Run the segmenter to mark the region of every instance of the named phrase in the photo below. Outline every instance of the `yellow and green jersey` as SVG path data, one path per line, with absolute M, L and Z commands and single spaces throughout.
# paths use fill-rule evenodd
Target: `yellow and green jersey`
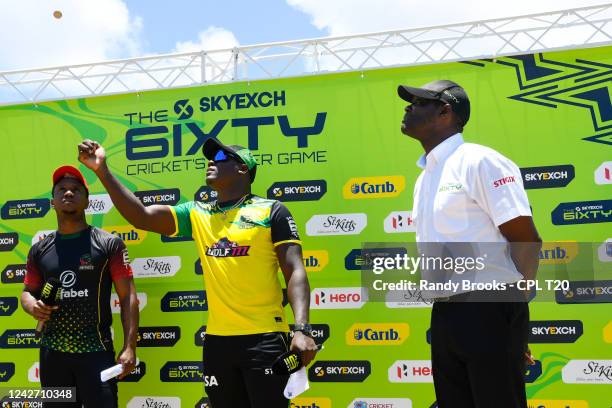
M 208 303 L 207 333 L 218 335 L 239 335 L 281 331 L 288 331 L 288 325 L 284 314 L 282 290 L 278 277 L 279 263 L 274 247 L 286 243 L 300 243 L 296 224 L 287 208 L 281 202 L 250 195 L 245 201 L 235 208 L 225 211 L 214 203 L 204 203 L 193 201 L 171 207 L 176 227 L 174 236 L 191 236 L 195 240 L 203 269 Z M 225 203 L 225 208 L 230 207 L 235 203 Z

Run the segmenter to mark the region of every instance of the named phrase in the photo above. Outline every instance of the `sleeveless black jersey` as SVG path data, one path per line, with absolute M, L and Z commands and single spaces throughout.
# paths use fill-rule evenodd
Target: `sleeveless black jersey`
M 115 280 L 132 276 L 127 249 L 121 239 L 96 227 L 90 227 L 76 234 L 64 235 L 54 232 L 31 247 L 28 255 L 26 276 L 24 282 L 33 295 L 39 298 L 40 291 L 47 280 L 52 277 L 58 278 L 62 286 L 61 296 L 58 303 L 59 309 L 53 313 L 46 325 L 40 345 L 56 351 L 77 353 L 113 350 L 111 331 L 112 317 L 110 303 L 112 284 Z

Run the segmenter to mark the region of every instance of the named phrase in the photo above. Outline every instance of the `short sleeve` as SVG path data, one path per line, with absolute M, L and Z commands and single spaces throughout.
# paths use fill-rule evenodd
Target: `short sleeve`
M 36 292 L 40 290 L 42 286 L 43 282 L 43 277 L 38 267 L 36 257 L 37 251 L 37 247 L 35 244 L 30 250 L 27 257 L 26 268 L 26 274 L 24 278 L 24 283 L 30 291 Z
M 276 246 L 286 243 L 296 243 L 301 244 L 301 242 L 298 231 L 297 225 L 291 214 L 285 205 L 278 201 L 273 204 L 270 215 L 271 225 L 272 243 Z
M 124 278 L 128 278 L 133 276 L 128 251 L 123 241 L 117 237 L 115 237 L 110 241 L 109 260 L 109 267 L 111 275 L 111 279 L 114 281 Z
M 473 183 L 469 193 L 484 211 L 488 213 L 496 227 L 519 216 L 532 216 L 527 195 L 524 189 L 520 170 L 512 161 L 496 152 L 491 150 L 491 154 L 486 154 L 477 162 L 472 170 Z
M 192 227 L 190 215 L 191 211 L 195 207 L 195 202 L 191 201 L 175 206 L 169 206 L 173 216 L 175 224 L 175 231 L 170 237 L 192 237 Z

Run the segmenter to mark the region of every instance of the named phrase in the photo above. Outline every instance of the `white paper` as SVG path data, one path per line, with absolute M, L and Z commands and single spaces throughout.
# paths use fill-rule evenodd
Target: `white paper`
M 290 375 L 288 382 L 284 390 L 284 396 L 289 399 L 295 398 L 304 392 L 309 389 L 309 384 L 307 376 L 306 368 L 302 367 L 301 369 L 294 373 Z

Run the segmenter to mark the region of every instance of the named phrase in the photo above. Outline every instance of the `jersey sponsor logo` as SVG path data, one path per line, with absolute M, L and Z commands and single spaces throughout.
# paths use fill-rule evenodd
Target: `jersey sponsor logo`
M 388 370 L 388 378 L 390 382 L 395 383 L 433 383 L 433 378 L 431 364 L 431 360 L 396 360 Z
M 412 403 L 410 399 L 406 398 L 356 398 L 350 403 L 347 408 L 412 408 Z
M 599 360 L 594 359 L 590 360 L 571 360 L 562 368 L 562 381 L 567 384 L 612 384 L 612 360 Z
M 4 219 L 15 219 L 38 218 L 44 217 L 50 209 L 50 199 L 29 199 L 27 200 L 15 200 L 7 201 L 0 210 L 1 218 Z
M 10 316 L 16 311 L 18 303 L 18 301 L 17 297 L 0 297 L 0 316 Z
M 126 408 L 148 408 L 152 407 L 159 408 L 181 408 L 181 399 L 178 397 L 154 396 L 134 396 L 127 404 Z
M 172 291 L 166 293 L 161 300 L 161 311 L 166 312 L 201 311 L 208 311 L 208 305 L 205 291 Z
M 345 269 L 350 270 L 371 270 L 375 258 L 393 258 L 407 254 L 406 248 L 357 248 L 351 250 L 345 258 Z
M 40 382 L 40 372 L 39 363 L 37 360 L 28 370 L 28 381 L 31 382 Z
M 529 167 L 520 169 L 525 189 L 532 189 L 555 188 L 567 186 L 575 177 L 575 170 L 573 165 L 556 165 L 552 166 Z
M 143 361 L 138 361 L 137 359 L 137 364 L 133 370 L 127 375 L 121 379 L 118 379 L 118 381 L 123 382 L 138 382 L 143 378 L 146 373 L 146 363 Z
M 31 348 L 38 348 L 40 344 L 41 338 L 36 337 L 34 329 L 6 329 L 0 338 L 0 348 L 12 349 Z
M 539 253 L 539 260 L 540 264 L 566 264 L 572 262 L 579 252 L 578 243 L 575 241 L 567 241 L 563 242 L 545 242 L 543 243 Z
M 438 192 L 443 193 L 451 193 L 458 192 L 463 190 L 463 186 L 461 183 L 457 182 L 447 182 L 445 183 L 440 185 Z
M 17 283 L 23 283 L 26 273 L 26 264 L 12 264 L 5 267 L 0 275 L 0 279 L 2 283 L 6 284 Z
M 201 382 L 206 379 L 209 387 L 211 383 L 218 386 L 218 382 L 215 376 L 209 376 L 205 379 L 203 373 L 203 363 L 200 361 L 169 361 L 160 369 L 160 380 L 163 382 Z
M 31 243 L 33 245 L 41 241 L 46 238 L 49 234 L 55 233 L 55 230 L 42 230 L 36 232 L 33 237 Z
M 8 382 L 14 374 L 15 372 L 15 364 L 11 362 L 0 362 L 0 382 Z
M 331 408 L 332 406 L 330 398 L 324 397 L 302 397 L 298 398 L 294 398 L 290 401 L 289 408 Z
M 612 238 L 608 238 L 607 240 L 598 247 L 598 257 L 601 262 L 612 262 Z
M 308 236 L 331 235 L 353 235 L 360 234 L 367 225 L 367 215 L 364 213 L 353 213 L 351 214 L 336 214 L 314 215 L 309 219 L 306 225 L 306 232 Z
M 527 404 L 528 408 L 589 408 L 588 402 L 583 400 L 552 400 L 532 399 L 528 399 Z
M 589 201 L 562 203 L 557 206 L 551 213 L 552 223 L 556 225 L 584 224 L 591 223 L 612 222 L 612 200 L 598 200 L 596 201 Z
M 515 176 L 506 176 L 494 181 L 493 182 L 492 184 L 494 188 L 498 188 L 505 185 L 516 182 L 516 180 Z
M 208 398 L 207 397 L 203 397 L 195 404 L 195 408 L 211 408 L 210 402 Z
M 409 337 L 409 325 L 405 323 L 354 323 L 347 331 L 345 336 L 347 345 L 360 345 L 364 346 L 371 345 L 400 345 Z
M 169 256 L 165 257 L 135 258 L 131 265 L 133 272 L 134 278 L 168 277 L 174 276 L 181 268 L 181 258 L 178 256 Z
M 305 250 L 303 253 L 303 260 L 305 268 L 307 272 L 317 272 L 322 270 L 326 267 L 329 262 L 329 255 L 327 250 Z
M 0 233 L 0 252 L 5 251 L 10 251 L 14 249 L 17 245 L 19 241 L 18 233 L 14 232 L 9 232 L 11 233 Z
M 179 326 L 154 326 L 150 327 L 138 327 L 137 347 L 170 347 L 174 346 L 181 336 L 181 331 Z
M 309 367 L 308 373 L 308 377 L 311 382 L 362 382 L 371 374 L 371 365 L 370 361 L 364 360 L 348 360 L 344 361 L 340 360 L 334 361 L 319 360 Z
M 194 336 L 194 344 L 199 347 L 203 346 L 206 333 L 206 325 L 201 326 L 196 332 Z
M 531 321 L 530 324 L 529 343 L 573 343 L 583 335 L 583 323 L 579 320 L 547 320 L 545 321 Z
M 111 293 L 111 298 L 110 302 L 111 306 L 111 312 L 115 314 L 120 313 L 121 309 L 121 305 L 117 293 Z M 146 307 L 148 298 L 146 292 L 136 292 L 139 311 L 141 311 Z
M 148 232 L 144 230 L 137 229 L 130 225 L 124 225 L 122 226 L 108 226 L 101 228 L 104 230 L 120 238 L 127 245 L 136 245 L 141 243 L 146 237 Z
M 526 383 L 532 383 L 536 381 L 542 374 L 542 364 L 540 360 L 535 360 L 535 364 L 533 365 L 527 365 L 525 369 L 525 372 L 524 379 Z
M 92 261 L 91 254 L 84 254 L 80 256 L 79 265 L 79 271 L 88 270 L 94 270 L 95 268 Z
M 606 343 L 612 343 L 612 320 L 604 327 L 603 332 L 603 338 Z
M 317 344 L 323 344 L 330 336 L 330 328 L 328 324 L 312 324 L 312 328 L 311 337 L 315 340 Z M 291 332 L 290 333 L 290 337 L 293 337 L 293 331 L 296 325 L 291 324 L 290 327 Z
M 306 180 L 302 181 L 295 181 L 277 182 L 273 183 L 267 191 L 267 199 L 275 199 L 283 202 L 302 201 L 315 201 L 321 199 L 323 195 L 327 192 L 327 184 L 325 180 Z
M 248 256 L 250 246 L 242 246 L 238 245 L 238 243 L 230 241 L 227 237 L 222 238 L 211 247 L 207 246 L 206 253 L 207 256 L 216 257 L 237 257 Z
M 393 211 L 385 218 L 384 223 L 384 231 L 387 233 L 392 233 L 415 232 L 416 230 L 416 226 L 414 223 L 412 216 L 412 211 Z
M 250 215 L 247 215 L 241 214 L 238 220 L 236 221 L 232 221 L 231 224 L 235 225 L 240 229 L 249 229 L 257 227 L 265 227 L 267 224 L 263 221 L 253 219 Z
M 194 201 L 205 202 L 203 203 L 208 203 L 212 202 L 216 200 L 218 196 L 217 192 L 211 188 L 207 186 L 201 186 L 196 192 L 194 195 Z
M 348 199 L 382 198 L 397 197 L 405 188 L 405 176 L 376 176 L 374 177 L 370 177 L 352 178 L 347 181 L 343 188 L 343 198 Z
M 608 161 L 602 163 L 594 172 L 595 183 L 599 185 L 612 184 L 612 161 Z
M 156 204 L 159 205 L 176 205 L 180 200 L 180 190 L 177 188 L 170 189 L 151 190 L 141 191 L 137 191 L 133 194 L 142 202 L 144 206 L 148 206 Z
M 358 309 L 362 307 L 367 300 L 367 292 L 366 288 L 356 287 L 332 287 L 330 288 L 316 288 L 311 293 L 311 308 L 316 309 Z
M 421 290 L 414 289 L 416 290 L 388 291 L 385 295 L 385 303 L 387 308 L 425 308 L 432 307 L 433 303 L 432 299 L 424 296 Z
M 76 273 L 70 270 L 66 270 L 61 273 L 59 278 L 63 289 L 67 289 L 73 287 L 77 280 Z
M 99 214 L 106 214 L 112 209 L 114 205 L 109 194 L 97 194 L 95 195 L 89 195 L 89 201 L 88 206 L 85 211 L 85 213 L 90 215 Z
M 569 281 L 569 290 L 555 291 L 555 295 L 557 303 L 564 304 L 581 303 L 579 304 L 598 303 L 612 303 L 612 280 L 606 280 L 592 281 Z

